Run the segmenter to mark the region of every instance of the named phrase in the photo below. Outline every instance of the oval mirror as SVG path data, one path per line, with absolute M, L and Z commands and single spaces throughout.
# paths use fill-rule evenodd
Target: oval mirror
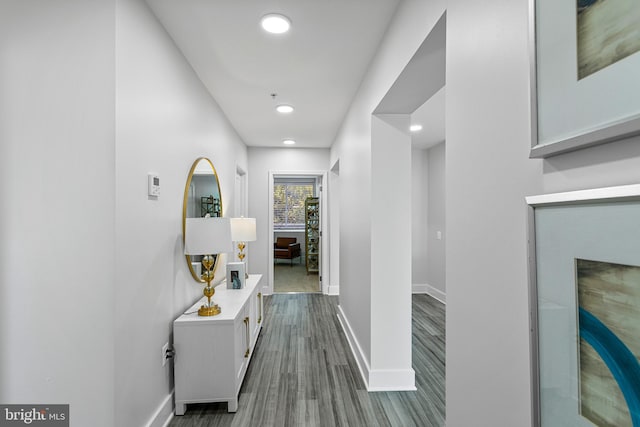
M 196 159 L 191 168 L 185 187 L 183 203 L 183 218 L 182 222 L 183 240 L 184 245 L 186 222 L 186 218 L 204 217 L 208 216 L 215 217 L 221 217 L 223 213 L 220 187 L 218 177 L 215 168 L 212 163 L 208 158 L 203 157 Z M 189 269 L 194 279 L 199 282 L 206 283 L 201 277 L 202 269 L 202 255 L 185 255 Z M 212 272 L 216 272 L 218 256 L 214 255 L 215 260 Z

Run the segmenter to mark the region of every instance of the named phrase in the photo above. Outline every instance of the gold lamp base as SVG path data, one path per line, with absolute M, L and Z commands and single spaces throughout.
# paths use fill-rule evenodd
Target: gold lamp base
M 202 277 L 207 283 L 203 290 L 203 294 L 207 297 L 207 305 L 202 305 L 198 311 L 198 316 L 213 316 L 217 315 L 221 313 L 220 307 L 216 304 L 212 304 L 211 298 L 215 293 L 215 288 L 211 286 L 211 282 L 214 278 L 214 274 L 212 268 L 214 264 L 214 260 L 212 256 L 208 255 L 203 258 L 202 263 L 206 270 L 202 275 Z
M 240 261 L 240 262 L 244 262 L 245 255 L 244 252 L 243 252 L 246 246 L 245 242 L 239 242 L 237 246 L 239 250 L 238 257 Z M 249 279 L 248 271 L 245 270 L 245 278 Z
M 201 316 L 213 316 L 217 315 L 221 313 L 221 311 L 220 307 L 216 304 L 212 306 L 208 307 L 204 305 L 202 305 L 198 311 L 198 315 Z

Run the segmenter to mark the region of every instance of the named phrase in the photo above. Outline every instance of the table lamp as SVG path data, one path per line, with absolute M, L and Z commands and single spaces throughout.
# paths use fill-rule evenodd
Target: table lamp
M 239 218 L 231 218 L 231 231 L 232 241 L 237 242 L 238 253 L 238 257 L 241 262 L 244 262 L 245 255 L 244 250 L 247 242 L 256 240 L 256 218 L 247 218 L 241 217 Z M 246 277 L 248 277 L 248 273 L 246 273 Z M 247 271 L 246 267 L 244 271 Z
M 214 255 L 233 251 L 230 222 L 229 218 L 213 217 L 207 218 L 186 218 L 185 229 L 185 246 L 184 253 L 187 255 L 203 255 L 202 264 L 205 270 L 202 274 L 202 279 L 207 283 L 203 291 L 204 294 L 207 298 L 207 304 L 201 306 L 197 313 L 201 316 L 214 316 L 221 312 L 219 305 L 212 303 L 211 298 L 214 294 L 216 290 L 210 285 L 214 277 Z

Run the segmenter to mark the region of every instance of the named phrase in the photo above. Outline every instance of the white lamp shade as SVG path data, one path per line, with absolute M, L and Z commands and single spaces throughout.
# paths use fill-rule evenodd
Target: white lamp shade
M 210 217 L 208 218 L 186 218 L 185 231 L 185 254 L 190 255 L 211 255 L 233 251 L 230 222 L 229 218 Z
M 231 227 L 232 241 L 241 242 L 247 242 L 256 240 L 256 218 L 246 218 L 242 217 L 240 218 L 231 218 Z

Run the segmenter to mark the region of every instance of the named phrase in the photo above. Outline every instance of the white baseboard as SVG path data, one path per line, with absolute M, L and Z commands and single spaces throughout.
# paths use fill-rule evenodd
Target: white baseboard
M 174 392 L 172 391 L 163 401 L 149 421 L 145 427 L 167 427 L 174 415 L 173 408 L 173 400 Z
M 404 370 L 371 370 L 368 391 L 416 391 L 415 380 L 415 371 L 412 369 L 408 369 Z
M 382 391 L 415 391 L 415 372 L 413 369 L 401 370 L 372 370 L 344 313 L 341 306 L 338 306 L 338 318 L 346 337 L 359 369 L 359 370 L 368 392 Z
M 446 293 L 439 290 L 430 285 L 426 284 L 412 284 L 412 293 L 417 294 L 427 294 L 431 296 L 446 305 Z
M 339 295 L 339 285 L 329 285 L 327 292 L 328 295 Z
M 429 285 L 425 284 L 412 284 L 412 293 L 415 294 L 427 294 L 428 292 Z
M 162 427 L 167 427 L 169 426 L 171 421 L 174 417 L 174 412 L 171 412 L 170 416 L 168 417 L 166 421 L 163 425 Z
M 337 316 L 344 332 L 359 369 L 362 378 L 367 389 L 369 389 L 369 374 L 370 370 L 369 365 L 348 321 L 340 305 L 337 306 L 338 311 Z

